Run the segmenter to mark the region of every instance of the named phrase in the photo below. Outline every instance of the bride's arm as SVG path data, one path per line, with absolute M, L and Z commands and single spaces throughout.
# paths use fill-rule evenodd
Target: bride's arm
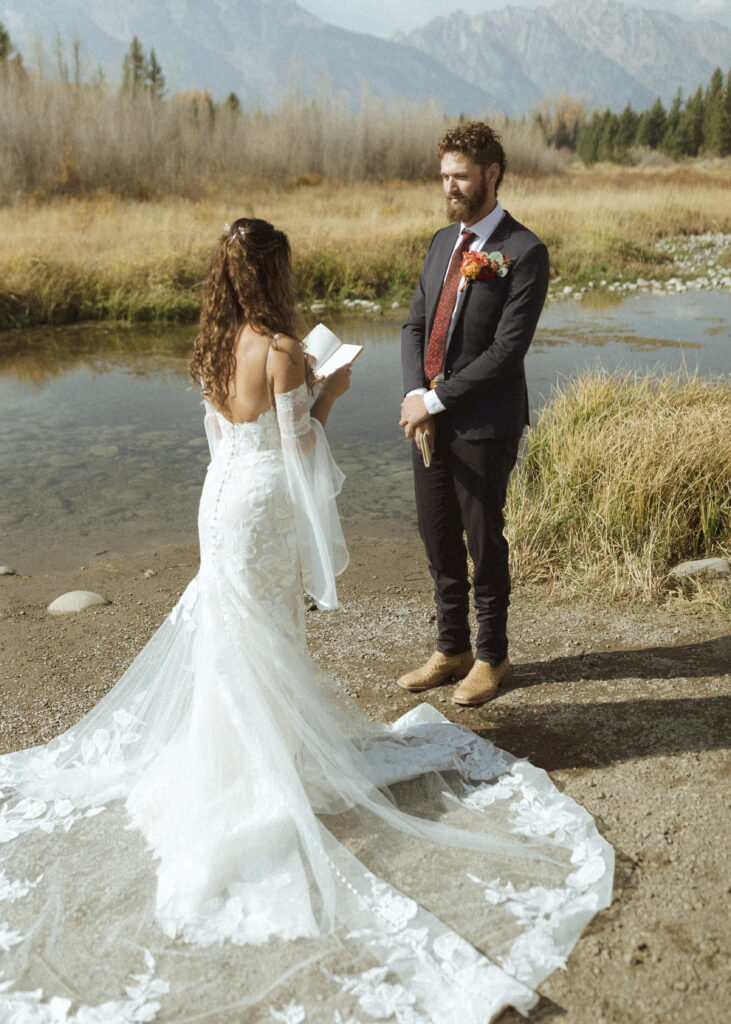
M 311 416 L 319 421 L 324 428 L 330 412 L 337 398 L 344 394 L 349 389 L 352 366 L 349 364 L 338 369 L 322 381 L 319 392 L 310 412 Z
M 270 382 L 275 395 L 290 392 L 305 383 L 305 356 L 299 344 L 291 338 L 280 335 L 277 338 L 277 347 L 272 349 L 270 364 Z M 334 403 L 350 387 L 351 366 L 347 365 L 338 369 L 322 381 L 317 396 L 308 414 L 324 427 Z
M 270 381 L 273 389 L 282 445 L 284 467 L 291 498 L 304 588 L 322 608 L 338 607 L 335 578 L 347 565 L 348 555 L 334 500 L 342 488 L 344 478 L 333 459 L 322 427 L 336 398 L 348 388 L 349 374 L 334 374 L 323 383 L 320 394 L 311 411 L 305 383 L 304 355 L 298 344 L 288 339 L 278 340 L 278 349 L 273 349 L 270 358 Z

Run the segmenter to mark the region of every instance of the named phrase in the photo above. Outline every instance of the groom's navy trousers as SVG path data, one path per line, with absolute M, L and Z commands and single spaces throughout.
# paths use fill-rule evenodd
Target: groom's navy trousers
M 469 586 L 464 532 L 474 565 L 473 584 L 478 625 L 477 658 L 497 665 L 507 654 L 506 624 L 510 590 L 507 543 L 503 531 L 503 511 L 509 475 L 515 463 L 520 437 L 528 421 L 528 400 L 523 359 L 532 339 L 547 292 L 549 267 L 546 246 L 506 211 L 484 248 L 510 258 L 506 276 L 475 280 L 460 291 L 448 332 L 446 356 L 437 393 L 445 411 L 435 414 L 436 448 L 430 468 L 426 468 L 415 445 L 413 459 L 418 522 L 435 587 L 438 628 L 437 649 L 448 655 L 469 650 Z M 404 393 L 431 386 L 424 372 L 425 350 L 445 276 L 460 229 L 456 224 L 436 232 L 430 244 L 401 338 Z
M 435 417 L 436 443 L 430 467 L 426 468 L 418 445 L 412 444 L 415 488 L 419 529 L 434 582 L 438 627 L 437 649 L 448 655 L 458 654 L 470 649 L 468 566 L 463 530 L 473 563 L 473 588 L 478 625 L 476 657 L 496 665 L 507 656 L 508 641 L 506 632 L 510 587 L 508 543 L 504 536 L 503 510 L 509 475 L 516 461 L 520 438 L 468 441 L 455 434 L 446 412 Z

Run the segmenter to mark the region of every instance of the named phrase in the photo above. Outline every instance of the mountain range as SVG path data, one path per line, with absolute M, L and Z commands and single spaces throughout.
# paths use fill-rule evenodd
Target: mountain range
M 731 29 L 714 24 L 686 21 L 661 11 L 602 0 L 557 0 L 550 8 L 507 8 L 470 17 L 458 11 L 389 40 L 336 27 L 305 11 L 293 0 L 125 0 L 1 0 L 0 19 L 29 64 L 41 42 L 48 53 L 58 35 L 68 56 L 72 40 L 78 40 L 88 70 L 101 66 L 109 80 L 118 81 L 122 60 L 135 34 L 147 50 L 154 48 L 170 91 L 207 89 L 218 98 L 235 91 L 245 106 L 271 109 L 282 95 L 297 89 L 306 98 L 319 89 L 342 94 L 352 107 L 359 104 L 364 88 L 385 100 L 421 104 L 432 98 L 448 113 L 483 114 L 489 110 L 520 116 L 543 97 L 566 92 L 582 97 L 588 105 L 619 110 L 629 101 L 637 110 L 649 106 L 659 94 L 668 103 L 680 86 L 686 94 L 707 83 L 716 65 L 726 71 L 731 53 Z

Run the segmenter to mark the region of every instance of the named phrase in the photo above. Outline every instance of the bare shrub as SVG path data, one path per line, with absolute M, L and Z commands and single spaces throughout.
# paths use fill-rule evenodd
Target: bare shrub
M 315 98 L 308 100 L 293 92 L 270 114 L 240 110 L 228 103 L 215 104 L 207 93 L 185 93 L 163 101 L 144 91 L 114 93 L 104 82 L 81 83 L 59 76 L 52 78 L 41 69 L 32 73 L 0 76 L 0 201 L 7 202 L 28 196 L 85 195 L 104 189 L 126 197 L 143 199 L 172 195 L 198 198 L 240 185 L 244 181 L 283 183 L 307 179 L 341 181 L 423 180 L 436 174 L 435 144 L 449 122 L 433 103 L 419 107 L 385 103 L 364 90 L 360 110 L 354 114 L 343 99 L 323 82 Z M 543 175 L 562 169 L 562 158 L 546 144 L 539 130 L 523 121 L 502 124 L 511 172 Z

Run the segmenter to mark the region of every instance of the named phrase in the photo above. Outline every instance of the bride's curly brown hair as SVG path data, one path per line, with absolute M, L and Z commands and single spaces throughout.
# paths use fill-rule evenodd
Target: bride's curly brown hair
M 245 324 L 264 334 L 281 333 L 300 340 L 303 326 L 297 308 L 297 298 L 291 280 L 291 252 L 287 236 L 262 219 L 239 218 L 221 236 L 210 265 L 193 356 L 188 368 L 194 382 L 202 388 L 203 395 L 219 407 L 225 404 L 236 363 L 234 348 L 236 337 Z M 311 390 L 314 380 L 313 370 L 306 359 L 305 372 L 307 385 Z

